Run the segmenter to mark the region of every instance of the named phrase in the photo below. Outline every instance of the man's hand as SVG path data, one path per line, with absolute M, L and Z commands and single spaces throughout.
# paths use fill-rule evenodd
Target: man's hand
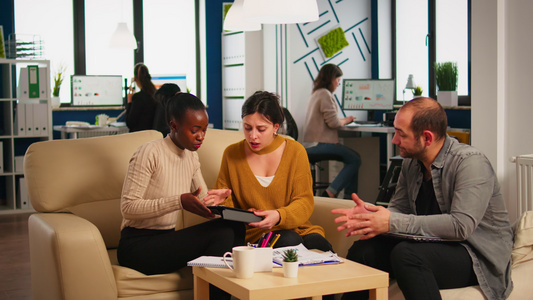
M 265 229 L 269 230 L 270 229 L 279 223 L 280 219 L 279 211 L 275 210 L 260 210 L 250 209 L 248 210 L 253 211 L 255 215 L 260 216 L 265 218 L 262 221 L 258 222 L 250 223 L 247 225 L 258 228 Z
M 356 205 L 356 206 L 350 209 L 333 209 L 332 214 L 339 214 L 343 215 L 335 219 L 335 223 L 345 223 L 337 227 L 337 231 L 341 231 L 347 229 L 346 236 L 347 237 L 354 235 L 362 235 L 360 239 L 362 240 L 369 239 L 375 236 L 389 231 L 389 227 L 390 211 L 382 206 L 376 206 L 365 204 L 355 193 L 352 194 L 352 198 Z
M 215 216 L 211 212 L 197 197 L 199 195 L 201 188 L 199 188 L 193 193 L 186 193 L 181 195 L 181 201 L 183 209 L 184 209 L 190 212 L 206 218 L 212 218 Z
M 207 206 L 216 206 L 225 201 L 225 199 L 231 195 L 231 190 L 229 189 L 218 189 L 214 190 L 208 191 L 207 196 L 203 199 L 203 203 Z

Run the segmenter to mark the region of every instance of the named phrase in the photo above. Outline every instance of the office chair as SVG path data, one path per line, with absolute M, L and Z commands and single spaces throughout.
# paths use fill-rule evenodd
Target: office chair
M 316 174 L 317 169 L 322 170 L 324 169 L 320 167 L 319 163 L 323 161 L 342 161 L 342 157 L 334 154 L 312 154 L 308 153 L 308 158 L 310 165 L 312 177 L 313 185 L 313 194 L 317 196 L 322 196 L 318 192 L 322 190 L 324 192 L 330 184 L 330 182 L 319 181 Z
M 379 192 L 375 204 L 387 207 L 391 199 L 395 192 L 397 184 L 398 178 L 400 174 L 403 158 L 400 156 L 395 156 L 390 159 L 391 163 L 383 180 L 379 188 Z

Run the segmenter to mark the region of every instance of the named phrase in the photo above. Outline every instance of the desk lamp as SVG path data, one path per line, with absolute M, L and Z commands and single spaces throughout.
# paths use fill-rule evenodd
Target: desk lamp
M 317 0 L 271 0 L 267 1 L 263 0 L 245 0 L 244 2 L 243 9 L 245 18 L 249 21 L 257 22 L 265 24 L 285 24 L 300 23 L 316 21 L 319 19 Z
M 243 7 L 244 0 L 235 0 L 226 15 L 223 26 L 223 30 L 240 31 L 254 31 L 261 30 L 262 27 L 260 22 L 255 22 L 247 21 L 244 16 Z
M 413 74 L 409 74 L 405 88 L 403 90 L 403 102 L 405 102 L 405 90 L 410 89 L 415 89 L 417 86 L 415 82 Z

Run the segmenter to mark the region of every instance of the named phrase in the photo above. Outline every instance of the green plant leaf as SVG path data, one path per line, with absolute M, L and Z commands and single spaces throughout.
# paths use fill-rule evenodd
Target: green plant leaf
M 436 63 L 436 61 L 434 65 L 435 69 L 435 73 L 436 83 L 440 91 L 455 91 L 457 88 L 458 75 L 457 66 L 457 62 L 450 62 Z

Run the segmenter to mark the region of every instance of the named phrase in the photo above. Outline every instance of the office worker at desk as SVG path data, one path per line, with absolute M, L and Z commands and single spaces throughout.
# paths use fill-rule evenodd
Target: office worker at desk
M 181 91 L 180 87 L 176 84 L 172 83 L 164 83 L 155 93 L 155 97 L 156 105 L 154 118 L 153 123 L 153 129 L 160 131 L 164 137 L 170 133 L 170 129 L 169 124 L 171 119 L 170 116 L 167 116 L 166 110 L 168 100 L 177 93 Z
M 326 190 L 327 196 L 332 197 L 336 197 L 339 192 L 344 189 L 344 198 L 350 199 L 352 193 L 356 193 L 358 188 L 358 174 L 361 163 L 360 155 L 355 151 L 343 145 L 339 144 L 338 129 L 339 128 L 354 121 L 354 116 L 349 116 L 342 118 L 338 118 L 338 109 L 333 94 L 339 85 L 343 74 L 341 69 L 335 64 L 326 64 L 320 70 L 313 84 L 313 92 L 308 104 L 304 132 L 303 142 L 309 155 L 316 154 L 334 154 L 341 157 L 344 164 L 343 168 Z
M 175 227 L 180 210 L 186 210 L 207 218 L 215 217 L 200 199 L 204 199 L 207 194 L 207 187 L 201 173 L 199 160 L 196 151 L 201 146 L 206 134 L 208 123 L 208 117 L 203 103 L 195 96 L 185 93 L 180 93 L 169 99 L 168 108 L 171 118 L 170 127 L 172 132 L 164 138 L 142 145 L 132 156 L 123 187 L 120 206 L 123 217 L 121 228 L 121 236 L 117 253 L 119 264 L 137 270 L 147 275 L 170 273 L 186 266 L 187 262 L 202 255 L 221 256 L 227 251 L 231 251 L 232 247 L 244 244 L 245 229 L 242 223 L 216 219 L 175 231 Z M 208 198 L 224 200 L 229 195 L 229 190 L 212 190 Z M 229 295 L 216 288 L 211 288 L 211 299 L 229 299 Z
M 265 217 L 262 221 L 249 224 L 247 228 L 246 242 L 256 243 L 263 234 L 271 231 L 275 234 L 280 234 L 280 238 L 276 243 L 276 247 L 292 246 L 301 243 L 309 249 L 332 250 L 332 246 L 324 237 L 325 233 L 322 227 L 311 224 L 309 220 L 314 208 L 314 199 L 312 190 L 310 169 L 305 150 L 302 145 L 295 141 L 276 134 L 284 119 L 283 112 L 277 96 L 272 93 L 259 91 L 255 93 L 246 100 L 242 108 L 242 115 L 245 139 L 226 148 L 224 152 L 220 169 L 215 188 L 220 189 L 232 189 L 231 194 L 223 205 L 254 211 L 257 216 Z M 207 200 L 208 205 L 218 204 L 213 201 Z
M 126 124 L 130 132 L 152 129 L 153 128 L 154 116 L 156 108 L 156 103 L 154 99 L 154 95 L 157 90 L 151 80 L 151 76 L 147 67 L 147 66 L 142 63 L 137 63 L 134 67 L 134 76 L 132 80 L 132 84 L 135 83 L 140 89 L 140 91 L 133 94 L 133 87 L 131 87 L 127 96 L 127 100 L 125 118 Z
M 399 148 L 401 155 L 404 159 L 395 194 L 391 200 L 388 208 L 366 205 L 354 193 L 353 198 L 357 205 L 351 209 L 336 209 L 331 212 L 343 215 L 336 219 L 340 230 L 347 230 L 347 235 L 362 235 L 361 239 L 353 244 L 348 253 L 347 258 L 390 273 L 395 278 L 406 299 L 441 299 L 439 289 L 459 288 L 478 284 L 488 300 L 505 300 L 512 290 L 511 273 L 511 253 L 513 241 L 513 233 L 497 178 L 488 159 L 478 150 L 468 145 L 462 144 L 446 135 L 447 121 L 446 114 L 438 102 L 430 98 L 417 98 L 403 105 L 395 117 L 394 125 L 396 132 L 393 141 Z M 384 235 L 386 233 L 405 233 L 428 237 L 436 237 L 444 240 L 435 242 L 416 242 Z M 343 299 L 363 299 L 368 296 L 356 293 L 345 295 Z

